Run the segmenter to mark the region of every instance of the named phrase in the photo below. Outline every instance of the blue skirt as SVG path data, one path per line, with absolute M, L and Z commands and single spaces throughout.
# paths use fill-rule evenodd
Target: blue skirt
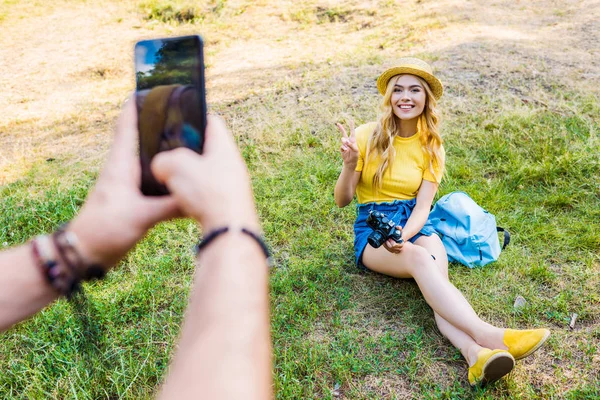
M 366 220 L 370 211 L 378 211 L 387 215 L 396 225 L 404 227 L 416 204 L 416 198 L 409 200 L 398 200 L 388 203 L 371 203 L 359 204 L 357 208 L 357 217 L 354 226 L 354 232 L 355 236 L 354 243 L 354 248 L 356 260 L 356 265 L 361 269 L 367 269 L 362 262 L 362 256 L 367 244 L 368 236 L 374 231 L 367 225 Z M 420 231 L 412 237 L 409 241 L 413 243 L 421 236 L 429 236 L 435 233 L 434 228 L 428 220 Z

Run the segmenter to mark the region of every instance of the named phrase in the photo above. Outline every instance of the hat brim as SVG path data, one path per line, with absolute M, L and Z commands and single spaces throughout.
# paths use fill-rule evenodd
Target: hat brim
M 383 72 L 377 80 L 377 85 L 379 92 L 383 95 L 385 95 L 389 81 L 392 77 L 403 74 L 411 74 L 423 78 L 429 85 L 434 97 L 438 100 L 443 95 L 443 86 L 440 80 L 433 75 L 419 68 L 415 68 L 408 66 L 400 66 L 398 67 L 393 67 Z

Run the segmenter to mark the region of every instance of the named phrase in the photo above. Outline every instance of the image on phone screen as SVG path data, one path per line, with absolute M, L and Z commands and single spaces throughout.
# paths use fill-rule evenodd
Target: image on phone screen
M 203 46 L 200 36 L 181 37 L 146 40 L 135 43 L 136 100 L 138 120 L 140 160 L 142 172 L 141 189 L 143 194 L 151 196 L 165 195 L 169 193 L 166 187 L 156 181 L 150 169 L 151 160 L 157 153 L 180 147 L 186 147 L 202 154 L 206 121 L 206 107 L 204 77 Z

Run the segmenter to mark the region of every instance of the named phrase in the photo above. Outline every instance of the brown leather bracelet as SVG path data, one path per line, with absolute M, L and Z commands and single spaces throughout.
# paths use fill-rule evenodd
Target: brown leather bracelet
M 77 249 L 78 238 L 73 232 L 67 230 L 68 225 L 66 223 L 58 229 L 52 236 L 55 245 L 61 257 L 68 266 L 75 271 L 80 280 L 86 281 L 94 279 L 100 279 L 104 277 L 106 268 L 101 265 L 87 262 L 81 255 Z
M 50 235 L 42 235 L 34 238 L 31 242 L 32 254 L 35 261 L 46 280 L 58 293 L 69 298 L 78 289 L 78 282 L 72 270 L 64 263 L 59 261 L 56 253 Z
M 51 235 L 41 235 L 34 238 L 31 242 L 32 253 L 35 261 L 48 283 L 59 293 L 69 299 L 81 288 L 81 282 L 93 279 L 101 279 L 105 274 L 104 269 L 101 265 L 87 263 L 79 253 L 76 247 L 77 239 L 73 232 L 67 232 L 64 225 Z

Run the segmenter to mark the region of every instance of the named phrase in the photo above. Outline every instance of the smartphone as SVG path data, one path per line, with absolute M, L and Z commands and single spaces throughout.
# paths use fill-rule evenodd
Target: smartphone
M 200 36 L 184 36 L 140 41 L 136 43 L 134 55 L 136 79 L 136 101 L 138 116 L 139 149 L 141 168 L 141 190 L 144 195 L 151 196 L 169 195 L 168 189 L 154 178 L 150 168 L 151 159 L 158 153 L 180 147 L 187 147 L 201 154 L 203 146 L 206 123 L 206 105 L 204 76 L 203 43 Z

